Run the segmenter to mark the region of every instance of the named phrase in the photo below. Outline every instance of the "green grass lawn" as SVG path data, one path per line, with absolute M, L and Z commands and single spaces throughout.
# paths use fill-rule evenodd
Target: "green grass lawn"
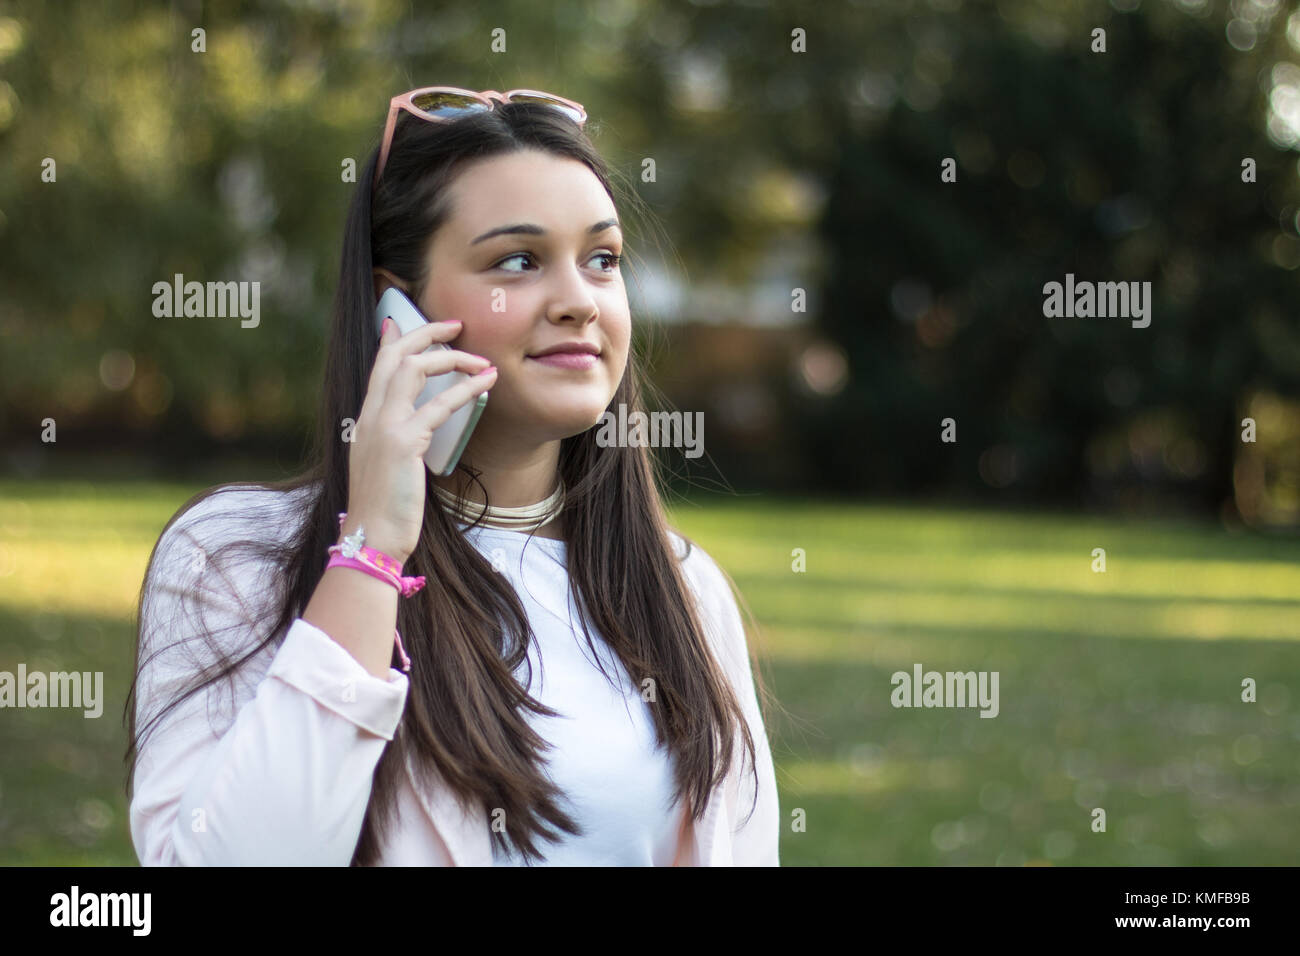
M 1294 865 L 1300 854 L 1300 544 L 1183 523 L 731 499 L 674 508 L 676 525 L 706 548 L 735 579 L 759 622 L 765 674 L 785 713 L 769 718 L 783 817 L 783 864 Z M 0 671 L 103 670 L 106 701 L 99 720 L 64 709 L 0 710 L 0 864 L 133 864 L 125 794 L 123 707 L 132 672 L 133 619 L 145 563 L 164 522 L 198 487 L 134 482 L 36 483 L 0 481 Z M 916 709 L 891 706 L 891 675 L 919 663 L 929 671 L 998 671 L 1000 714 L 984 720 L 976 709 Z M 1242 679 L 1257 681 L 1258 702 L 1241 702 Z M 1092 571 L 1094 547 L 1106 549 L 1106 573 Z M 1094 807 L 1106 810 L 1106 832 L 1092 832 Z M 793 550 L 804 549 L 806 571 L 792 571 Z

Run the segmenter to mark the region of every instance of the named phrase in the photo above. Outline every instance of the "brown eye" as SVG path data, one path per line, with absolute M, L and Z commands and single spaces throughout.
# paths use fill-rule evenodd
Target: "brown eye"
M 532 254 L 528 253 L 517 253 L 502 260 L 496 264 L 495 268 L 501 268 L 505 263 L 515 259 L 524 258 L 532 259 Z M 525 271 L 523 270 L 507 269 L 506 271 Z

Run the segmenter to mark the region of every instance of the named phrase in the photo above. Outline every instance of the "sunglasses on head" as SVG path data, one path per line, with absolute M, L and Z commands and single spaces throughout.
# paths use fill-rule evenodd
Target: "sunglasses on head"
M 435 86 L 412 90 L 392 98 L 376 170 L 374 184 L 376 188 L 387 160 L 399 110 L 403 110 L 423 120 L 431 122 L 449 122 L 475 112 L 491 111 L 499 103 L 535 103 L 556 108 L 581 126 L 585 125 L 587 114 L 581 104 L 553 94 L 535 90 L 517 89 L 503 93 L 493 90 L 476 92 L 454 87 Z

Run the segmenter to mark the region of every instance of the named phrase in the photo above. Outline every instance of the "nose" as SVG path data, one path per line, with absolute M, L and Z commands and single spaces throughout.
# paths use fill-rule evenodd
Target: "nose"
M 572 265 L 566 269 L 561 269 L 551 274 L 555 277 L 556 287 L 550 298 L 547 314 L 548 320 L 555 323 L 574 322 L 581 325 L 589 324 L 597 318 L 599 310 L 588 284 L 577 267 Z

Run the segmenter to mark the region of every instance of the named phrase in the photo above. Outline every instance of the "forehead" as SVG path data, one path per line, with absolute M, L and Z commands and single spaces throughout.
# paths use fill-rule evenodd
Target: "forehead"
M 594 222 L 616 216 L 613 202 L 592 170 L 580 161 L 535 150 L 526 150 L 473 162 L 464 168 L 449 186 L 450 215 L 443 230 L 449 237 L 464 242 L 494 227 L 515 223 L 535 223 L 550 232 L 585 232 Z

